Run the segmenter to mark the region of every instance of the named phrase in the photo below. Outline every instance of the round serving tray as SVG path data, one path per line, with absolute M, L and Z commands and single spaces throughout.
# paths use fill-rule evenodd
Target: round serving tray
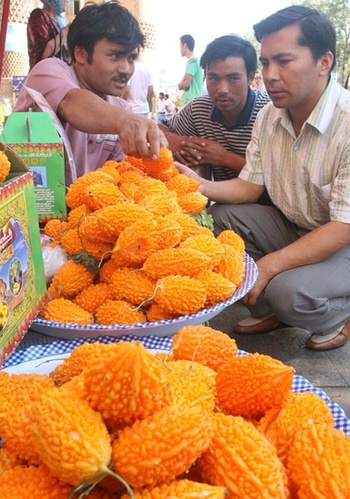
M 196 325 L 208 321 L 217 315 L 224 309 L 238 301 L 250 291 L 255 284 L 258 274 L 257 267 L 254 261 L 249 255 L 245 254 L 244 258 L 245 262 L 245 274 L 243 282 L 241 285 L 228 300 L 217 304 L 211 308 L 203 309 L 196 314 L 180 316 L 171 320 L 162 320 L 155 322 L 151 322 L 128 324 L 98 325 L 97 324 L 85 325 L 47 321 L 39 318 L 35 319 L 31 325 L 31 329 L 37 332 L 54 337 L 63 339 L 86 338 L 96 338 L 104 334 L 110 336 L 118 337 L 127 334 L 141 336 L 146 336 L 151 335 L 163 337 L 173 334 L 178 331 L 181 327 L 188 325 Z

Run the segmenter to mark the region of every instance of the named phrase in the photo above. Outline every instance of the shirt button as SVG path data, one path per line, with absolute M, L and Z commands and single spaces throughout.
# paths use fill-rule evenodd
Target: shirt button
M 91 140 L 90 138 L 88 141 L 88 144 L 92 144 L 93 142 L 92 138 Z

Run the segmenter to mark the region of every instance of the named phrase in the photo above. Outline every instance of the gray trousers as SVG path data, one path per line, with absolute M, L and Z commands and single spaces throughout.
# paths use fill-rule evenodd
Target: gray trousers
M 256 305 L 249 307 L 250 313 L 256 317 L 272 310 L 281 321 L 291 326 L 309 330 L 310 332 L 327 333 L 340 326 L 350 317 L 350 246 L 347 246 L 321 262 L 303 266 L 282 272 L 271 279 Z M 256 261 L 265 255 L 280 249 L 296 240 L 309 231 L 300 228 L 288 221 L 279 210 L 274 207 L 255 204 L 233 205 L 215 203 L 208 210 L 214 218 L 214 226 L 216 235 L 230 227 L 244 239 L 246 246 L 246 252 Z

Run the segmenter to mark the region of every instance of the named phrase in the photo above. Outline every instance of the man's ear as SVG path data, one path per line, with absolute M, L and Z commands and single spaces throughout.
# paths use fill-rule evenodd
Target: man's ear
M 321 55 L 321 56 L 319 60 L 320 66 L 320 75 L 325 75 L 329 73 L 330 73 L 332 65 L 334 60 L 334 55 L 329 51 Z
M 255 72 L 252 72 L 248 74 L 248 85 L 250 86 L 254 80 L 255 76 Z
M 74 51 L 75 60 L 79 63 L 85 63 L 88 57 L 87 51 L 83 48 L 79 46 L 75 46 Z

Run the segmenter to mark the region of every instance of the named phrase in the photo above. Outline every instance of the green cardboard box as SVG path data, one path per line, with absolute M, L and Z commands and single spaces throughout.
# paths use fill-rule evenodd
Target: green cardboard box
M 4 151 L 11 164 L 10 174 L 0 186 L 0 366 L 16 347 L 21 340 L 40 310 L 46 300 L 46 285 L 36 202 L 32 175 L 24 163 L 11 149 L 0 142 L 0 151 Z
M 50 218 L 64 218 L 67 213 L 65 198 L 66 191 L 65 186 L 65 164 L 63 143 L 49 114 L 45 112 L 13 112 L 8 117 L 0 137 L 0 141 L 9 146 L 23 161 L 33 174 L 33 178 L 37 210 L 40 224 L 44 225 Z

